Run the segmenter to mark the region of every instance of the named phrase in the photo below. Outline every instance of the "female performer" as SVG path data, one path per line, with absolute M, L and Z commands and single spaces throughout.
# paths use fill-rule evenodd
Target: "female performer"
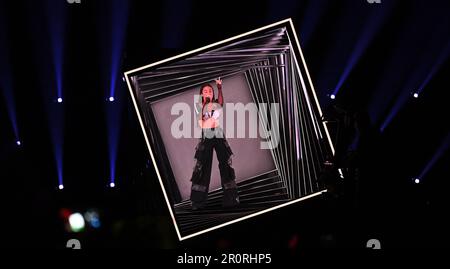
M 205 84 L 200 87 L 200 97 L 201 109 L 198 114 L 198 123 L 200 128 L 202 128 L 202 136 L 196 148 L 195 156 L 196 162 L 191 180 L 192 182 L 191 194 L 192 210 L 198 210 L 205 206 L 208 194 L 210 181 L 213 155 L 213 150 L 215 150 L 219 163 L 219 167 L 222 187 L 224 191 L 222 203 L 223 207 L 232 207 L 239 204 L 239 200 L 235 178 L 235 172 L 231 165 L 232 164 L 231 157 L 233 153 L 228 143 L 225 138 L 223 130 L 219 124 L 220 111 L 223 106 L 222 80 L 220 78 L 215 81 L 218 91 L 218 98 L 214 99 L 214 88 L 209 84 Z

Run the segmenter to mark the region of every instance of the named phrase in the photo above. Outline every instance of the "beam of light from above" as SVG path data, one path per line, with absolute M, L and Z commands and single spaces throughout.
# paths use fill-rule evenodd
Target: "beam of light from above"
M 34 50 L 39 67 L 36 71 L 41 90 L 42 88 L 43 105 L 46 110 L 47 122 L 49 129 L 53 153 L 55 158 L 56 176 L 58 179 L 58 189 L 63 183 L 63 158 L 64 106 L 57 102 L 58 98 L 64 98 L 62 96 L 63 80 L 64 37 L 66 22 L 66 2 L 62 1 L 52 1 L 48 0 L 43 2 L 27 1 L 27 7 L 24 11 L 27 16 L 23 16 L 27 19 L 32 45 L 29 49 Z M 43 12 L 36 12 L 36 8 L 42 9 Z
M 382 124 L 381 123 L 380 131 L 383 132 L 392 121 L 410 97 L 410 93 L 406 94 L 405 93 L 403 90 L 397 98 L 397 100 L 393 107 L 391 109 L 388 115 Z
M 108 91 L 108 97 L 105 106 L 106 113 L 108 148 L 109 160 L 110 178 L 109 187 L 112 183 L 115 187 L 117 153 L 121 120 L 121 108 L 120 97 L 123 91 L 123 83 L 119 83 L 122 79 L 120 70 L 125 41 L 128 19 L 129 5 L 128 1 L 116 0 L 112 0 L 105 14 L 105 17 L 101 17 L 99 32 L 100 42 L 105 49 L 101 60 L 103 66 L 110 68 L 103 70 L 104 78 L 104 84 Z
M 55 74 L 56 86 L 58 102 L 63 96 L 63 91 L 62 87 L 63 81 L 63 69 L 64 59 L 63 55 L 65 42 L 64 41 L 65 30 L 66 22 L 65 15 L 66 17 L 65 11 L 66 3 L 63 1 L 53 2 L 55 1 L 51 1 L 47 4 L 47 8 L 49 16 L 47 16 L 48 20 L 48 24 L 50 35 L 50 39 L 52 48 L 53 58 L 53 65 Z
M 384 79 L 385 82 L 389 82 L 379 87 L 377 93 L 386 89 L 384 94 L 379 94 L 378 101 L 372 103 L 372 112 L 380 112 L 377 114 L 385 114 L 383 107 L 390 108 L 389 114 L 384 120 L 381 125 L 381 132 L 385 129 L 405 104 L 411 98 L 410 89 L 416 90 L 420 97 L 423 91 L 440 67 L 443 61 L 448 57 L 449 41 L 448 37 L 450 33 L 447 26 L 450 21 L 445 8 L 441 7 L 439 3 L 430 3 L 420 2 L 414 3 L 411 18 L 405 26 L 399 38 L 400 43 L 393 55 L 401 55 L 397 63 L 387 70 L 383 77 L 387 77 L 391 80 Z M 389 97 L 389 91 L 392 92 L 392 79 L 396 80 L 395 84 L 403 85 L 396 94 L 398 97 L 393 106 L 389 106 L 392 101 Z M 419 46 L 409 46 L 413 42 L 417 44 L 422 44 Z M 437 5 L 430 9 L 424 9 L 431 5 Z
M 54 83 L 51 85 L 50 89 L 56 89 L 57 103 L 58 105 L 51 104 L 47 105 L 49 121 L 49 125 L 56 165 L 58 182 L 59 186 L 63 186 L 63 155 L 64 133 L 64 106 L 59 106 L 63 101 L 63 68 L 64 58 L 65 38 L 66 16 L 66 10 L 67 6 L 65 2 L 61 1 L 46 1 L 47 26 L 49 31 L 53 68 L 54 73 L 52 78 L 48 79 Z M 54 93 L 49 94 L 54 96 Z M 46 93 L 47 97 L 49 93 Z
M 383 9 L 379 10 L 373 10 L 371 15 L 366 23 L 349 59 L 341 76 L 333 92 L 334 95 L 336 96 L 355 66 L 359 61 L 361 57 L 367 49 L 374 38 L 384 24 L 385 20 L 391 13 L 393 9 L 394 4 L 390 3 L 383 3 Z
M 449 58 L 450 54 L 450 38 L 445 48 L 438 57 L 438 59 L 436 63 L 433 66 L 431 70 L 425 79 L 422 83 L 419 88 L 418 94 L 420 94 L 425 88 L 431 80 L 436 74 L 445 61 Z
M 406 69 L 400 67 L 404 65 L 408 66 L 412 65 L 413 57 L 408 55 L 408 51 L 403 49 L 408 43 L 407 35 L 409 37 L 409 33 L 406 28 L 405 30 L 401 31 L 401 35 L 397 37 L 397 43 L 393 42 L 394 50 L 390 59 L 380 76 L 381 78 L 376 86 L 370 99 L 369 112 L 372 121 L 378 125 L 383 120 L 382 116 L 389 107 L 396 95 L 398 94 L 398 90 L 393 90 L 392 87 L 402 79 L 406 74 Z M 409 31 L 413 31 L 410 28 Z
M 119 70 L 122 58 L 124 43 L 128 21 L 128 11 L 129 7 L 128 1 L 114 0 L 110 2 L 112 2 L 111 30 L 111 54 L 110 87 L 110 92 L 109 97 L 116 97 L 115 91 L 118 78 L 122 74 L 119 74 Z
M 51 102 L 53 103 L 48 104 L 49 122 L 50 133 L 52 141 L 55 160 L 56 167 L 57 171 L 58 184 L 63 186 L 63 155 L 64 133 L 64 107 L 57 103 Z
M 116 165 L 118 145 L 120 128 L 121 118 L 121 103 L 117 101 L 112 102 L 107 102 L 106 111 L 107 115 L 108 147 L 109 159 L 110 179 L 111 177 L 110 183 L 114 183 L 114 179 L 116 178 Z
M 328 26 L 334 30 L 328 34 L 330 35 L 329 40 L 332 40 L 329 45 L 321 54 L 322 61 L 315 87 L 319 91 L 318 95 L 327 97 L 323 102 L 325 105 L 329 101 L 328 96 L 334 91 L 334 86 L 338 82 L 339 76 L 339 70 L 343 70 L 345 67 L 344 65 L 351 53 L 351 47 L 359 33 L 360 27 L 355 27 L 355 21 L 359 21 L 358 26 L 363 23 L 362 19 L 359 13 L 355 15 L 352 11 L 353 5 L 345 1 L 341 5 L 341 11 L 338 18 L 332 24 Z M 330 89 L 331 85 L 333 85 L 333 89 Z
M 435 153 L 432 158 L 427 164 L 423 170 L 418 178 L 423 179 L 433 167 L 436 163 L 449 148 L 450 144 L 450 131 L 442 142 L 441 144 Z
M 7 32 L 7 25 L 5 20 L 6 14 L 3 14 L 4 8 L 0 6 L 0 89 L 3 93 L 6 104 L 6 110 L 8 114 L 9 119 L 11 123 L 15 138 L 16 142 L 20 143 L 19 138 L 19 130 L 17 120 L 15 101 L 13 90 L 13 85 L 11 69 L 11 65 L 9 56 L 9 52 L 10 48 L 6 42 L 9 40 Z
M 442 65 L 450 55 L 450 39 L 448 43 L 439 55 L 437 60 L 421 85 L 418 90 L 413 96 L 414 98 L 418 98 L 423 90 L 438 71 Z M 391 122 L 408 100 L 410 95 L 402 92 L 398 98 L 396 102 L 390 111 L 390 112 L 381 126 L 382 133 Z M 420 76 L 422 72 L 422 68 L 417 68 L 406 86 L 406 89 L 411 89 L 416 82 L 415 79 Z
M 410 44 L 414 43 L 417 36 L 417 29 L 423 24 L 422 20 L 415 20 L 413 18 L 422 16 L 423 11 L 420 7 L 414 6 L 414 9 L 409 12 L 408 19 L 403 22 L 402 26 L 392 40 L 389 41 L 391 51 L 387 60 L 379 77 L 378 83 L 375 87 L 370 98 L 369 111 L 370 116 L 373 122 L 381 127 L 384 115 L 390 107 L 393 102 L 395 97 L 398 96 L 402 89 L 394 85 L 401 85 L 405 77 L 409 75 L 410 68 L 417 64 L 417 56 L 419 53 L 419 46 L 411 46 Z

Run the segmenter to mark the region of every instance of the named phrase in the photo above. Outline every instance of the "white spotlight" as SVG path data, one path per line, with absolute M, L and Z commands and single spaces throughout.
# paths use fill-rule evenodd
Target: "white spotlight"
M 64 185 L 62 184 L 61 184 L 57 187 L 61 190 L 64 189 Z
M 62 103 L 63 101 L 63 100 L 60 96 L 57 100 L 58 103 Z
M 79 232 L 83 230 L 85 226 L 85 221 L 81 213 L 74 213 L 69 216 L 69 221 L 70 227 L 73 232 Z
M 112 182 L 109 184 L 111 188 L 114 188 L 115 187 L 115 183 L 113 182 Z
M 21 141 L 19 140 L 17 140 L 16 143 L 18 146 L 21 146 Z
M 115 99 L 112 95 L 110 98 L 109 96 L 109 101 L 112 102 L 114 102 Z
M 415 98 L 418 98 L 419 96 L 419 92 L 418 94 L 417 92 L 413 94 L 414 99 Z
M 415 178 L 414 180 L 415 184 L 419 184 L 420 183 L 420 179 L 419 178 Z
M 334 94 L 331 94 L 330 97 L 333 101 L 336 97 Z

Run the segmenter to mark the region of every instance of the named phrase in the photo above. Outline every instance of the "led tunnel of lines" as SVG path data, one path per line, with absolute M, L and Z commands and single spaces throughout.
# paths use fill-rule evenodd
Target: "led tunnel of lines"
M 255 104 L 279 104 L 278 109 L 269 105 L 265 114 L 260 109 L 259 120 L 271 129 L 279 128 L 279 144 L 272 147 L 271 154 L 275 163 L 276 169 L 237 183 L 241 204 L 237 209 L 222 209 L 221 204 L 222 193 L 220 189 L 210 191 L 206 208 L 201 211 L 192 211 L 190 201 L 172 201 L 178 227 L 182 236 L 194 233 L 218 225 L 325 190 L 324 184 L 319 180 L 325 159 L 333 154 L 332 146 L 327 138 L 325 128 L 320 119 L 321 113 L 317 103 L 313 96 L 313 90 L 308 80 L 305 69 L 298 53 L 293 49 L 295 42 L 293 35 L 286 26 L 279 26 L 274 28 L 251 34 L 213 48 L 208 51 L 149 70 L 143 70 L 137 75 L 131 76 L 131 83 L 138 98 L 139 108 L 143 111 L 147 134 L 163 180 L 166 187 L 170 185 L 169 181 L 173 176 L 155 120 L 150 108 L 152 103 L 184 92 L 220 77 L 224 78 L 243 73 Z M 278 117 L 279 126 L 272 126 L 276 121 L 271 121 L 271 115 Z

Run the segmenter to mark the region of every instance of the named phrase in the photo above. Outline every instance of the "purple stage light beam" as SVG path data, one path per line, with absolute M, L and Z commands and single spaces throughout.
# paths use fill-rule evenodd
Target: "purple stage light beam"
M 19 137 L 19 131 L 16 112 L 15 99 L 13 91 L 13 84 L 11 70 L 11 65 L 9 55 L 9 51 L 10 49 L 7 43 L 8 37 L 5 16 L 3 13 L 4 8 L 0 6 L 0 89 L 3 93 L 6 104 L 6 108 L 12 127 L 17 145 L 21 144 Z
M 443 50 L 439 56 L 437 61 L 433 66 L 431 70 L 419 88 L 418 92 L 419 96 L 420 94 L 426 87 L 431 80 L 436 74 L 445 61 L 447 60 L 450 55 L 450 38 L 449 41 L 444 50 Z
M 428 84 L 438 71 L 442 64 L 447 60 L 450 55 L 450 39 L 446 47 L 442 51 L 439 56 L 437 60 L 417 91 L 417 97 L 415 96 L 413 97 L 418 98 L 423 90 Z M 390 111 L 390 112 L 385 120 L 382 124 L 380 130 L 383 132 L 391 122 L 405 104 L 410 97 L 410 94 L 403 91 L 398 98 L 395 104 Z M 406 86 L 405 91 L 413 87 L 413 81 L 410 81 Z M 418 77 L 421 70 L 417 69 L 415 73 L 410 77 L 414 78 Z
M 101 23 L 100 34 L 100 42 L 104 44 L 105 52 L 101 60 L 103 65 L 110 68 L 104 70 L 104 84 L 108 90 L 107 101 L 105 105 L 106 115 L 107 131 L 109 162 L 109 187 L 116 186 L 116 170 L 117 154 L 119 141 L 121 121 L 121 113 L 122 105 L 120 95 L 124 92 L 123 88 L 121 66 L 123 55 L 127 27 L 128 21 L 129 5 L 128 1 L 112 0 Z
M 419 177 L 421 179 L 423 179 L 433 167 L 436 163 L 449 148 L 450 144 L 450 131 L 442 142 L 441 144 L 435 153 L 432 158 L 427 164 L 421 173 Z
M 360 37 L 355 46 L 353 52 L 350 57 L 342 74 L 333 92 L 333 95 L 336 96 L 348 77 L 355 66 L 359 61 L 361 57 L 367 49 L 374 38 L 384 24 L 385 20 L 391 13 L 393 9 L 394 4 L 390 3 L 383 4 L 383 9 L 377 10 L 373 10 L 371 15 L 368 19 Z
M 64 106 L 59 105 L 63 102 L 64 58 L 66 19 L 66 14 L 67 4 L 63 1 L 47 1 L 46 5 L 47 17 L 47 22 L 50 36 L 53 70 L 53 83 L 52 87 L 56 88 L 56 98 L 58 105 L 50 104 L 48 107 L 49 124 L 55 158 L 58 182 L 58 186 L 63 186 L 63 162 L 64 126 Z

